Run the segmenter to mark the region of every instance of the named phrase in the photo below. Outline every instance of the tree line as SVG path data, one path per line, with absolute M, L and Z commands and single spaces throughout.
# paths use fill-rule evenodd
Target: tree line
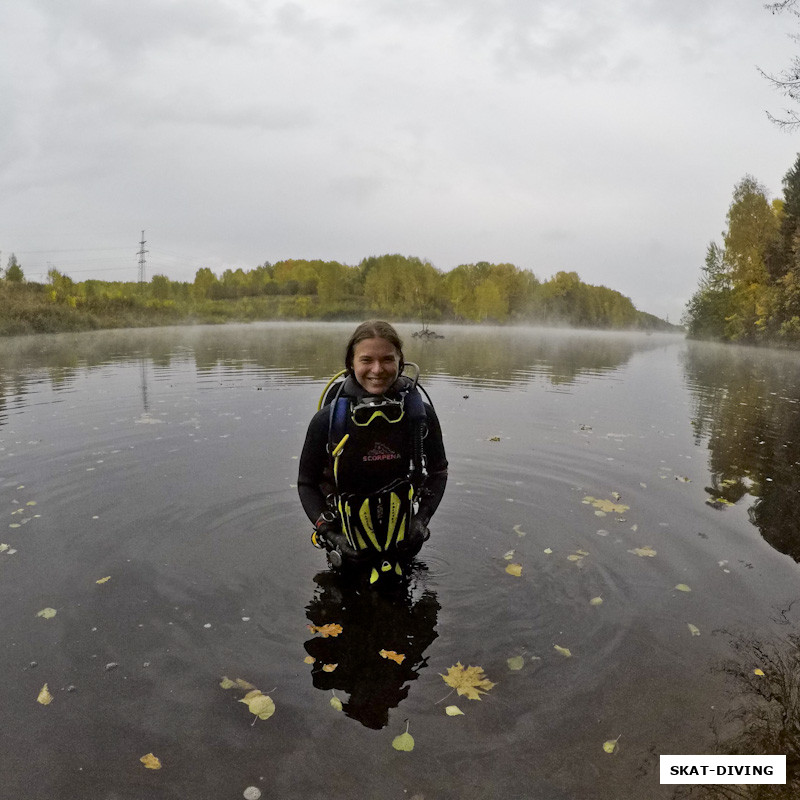
M 683 320 L 691 337 L 742 343 L 800 345 L 800 154 L 783 179 L 783 197 L 771 199 L 765 187 L 749 174 L 736 184 L 727 215 L 727 225 L 720 242 L 712 241 L 708 246 L 697 289 L 687 304 Z
M 576 272 L 561 272 L 542 282 L 530 271 L 508 263 L 494 264 L 483 262 L 461 265 L 446 273 L 421 258 L 394 254 L 367 257 L 354 267 L 334 261 L 290 259 L 249 269 L 226 269 L 220 276 L 207 267 L 198 268 L 192 282 L 173 281 L 164 275 L 154 275 L 148 283 L 90 280 L 76 282 L 56 269 L 49 270 L 47 284 L 28 283 L 16 257 L 12 255 L 0 286 L 3 299 L 0 329 L 8 333 L 41 330 L 147 324 L 272 319 L 332 320 L 384 316 L 394 319 L 433 322 L 554 324 L 613 329 L 669 329 L 674 327 L 652 315 L 637 310 L 629 298 L 610 288 L 583 283 Z

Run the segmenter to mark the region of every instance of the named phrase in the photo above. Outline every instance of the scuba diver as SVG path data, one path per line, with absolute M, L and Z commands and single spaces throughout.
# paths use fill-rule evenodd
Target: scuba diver
M 297 486 L 303 508 L 313 524 L 312 543 L 327 551 L 330 566 L 339 572 L 366 572 L 372 585 L 382 578 L 400 577 L 429 536 L 428 524 L 442 498 L 447 480 L 447 462 L 439 422 L 430 400 L 424 403 L 418 382 L 419 368 L 403 359 L 402 342 L 394 328 L 387 322 L 372 319 L 359 325 L 349 340 L 345 355 L 345 369 L 331 380 L 321 396 L 319 410 L 311 420 L 300 460 Z M 414 377 L 403 374 L 409 367 Z

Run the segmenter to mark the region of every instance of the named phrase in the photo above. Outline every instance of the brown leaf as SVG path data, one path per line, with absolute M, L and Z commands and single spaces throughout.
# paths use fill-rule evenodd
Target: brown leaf
M 308 629 L 313 633 L 319 633 L 324 637 L 330 636 L 335 637 L 342 633 L 343 629 L 342 626 L 336 623 L 329 623 L 321 626 L 307 625 Z
M 400 665 L 405 658 L 405 654 L 399 654 L 394 651 L 389 651 L 382 649 L 379 653 L 383 658 L 388 659 L 394 661 Z

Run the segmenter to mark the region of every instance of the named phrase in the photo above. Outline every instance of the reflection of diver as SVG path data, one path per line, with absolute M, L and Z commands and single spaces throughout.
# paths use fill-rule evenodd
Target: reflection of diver
M 313 542 L 329 551 L 329 562 L 334 568 L 367 573 L 371 583 L 402 577 L 403 568 L 416 555 L 429 535 L 427 526 L 444 493 L 447 477 L 447 462 L 437 416 L 431 404 L 423 402 L 416 376 L 412 379 L 402 374 L 404 366 L 402 343 L 393 327 L 382 320 L 360 324 L 349 341 L 345 357 L 346 370 L 335 377 L 323 392 L 319 410 L 310 423 L 299 466 L 298 489 L 304 509 L 315 527 Z
M 313 686 L 323 690 L 338 690 L 349 694 L 349 699 L 340 698 L 345 713 L 370 728 L 380 729 L 388 723 L 389 709 L 396 707 L 408 694 L 410 681 L 415 680 L 420 669 L 427 665 L 423 653 L 437 636 L 435 629 L 439 607 L 435 594 L 427 588 L 421 591 L 414 587 L 414 576 L 398 584 L 393 592 L 374 591 L 363 585 L 359 586 L 339 573 L 328 571 L 314 576 L 317 586 L 314 597 L 307 607 L 307 617 L 314 626 L 337 624 L 343 629 L 338 635 L 325 637 L 319 634 L 305 642 L 305 649 L 315 660 L 312 670 Z M 381 651 L 388 651 L 404 657 L 400 662 L 381 656 Z M 323 670 L 326 665 L 336 665 L 332 671 Z

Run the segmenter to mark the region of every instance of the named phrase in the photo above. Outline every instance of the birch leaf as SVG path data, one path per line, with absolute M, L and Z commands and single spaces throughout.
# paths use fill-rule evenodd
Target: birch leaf
M 406 732 L 394 738 L 392 742 L 393 748 L 399 751 L 411 752 L 414 748 L 414 740 L 410 733 Z
M 554 648 L 557 652 L 565 657 L 571 657 L 572 655 L 571 651 L 567 648 L 562 647 L 554 644 Z
M 617 748 L 617 744 L 619 740 L 620 736 L 615 739 L 606 741 L 603 745 L 603 749 L 606 753 L 613 754 Z
M 331 706 L 335 709 L 339 711 L 343 711 L 343 705 L 340 699 L 334 695 L 329 701 Z
M 159 759 L 152 753 L 149 753 L 139 759 L 147 769 L 160 769 L 162 765 Z
M 330 636 L 335 637 L 342 633 L 343 629 L 342 626 L 336 623 L 329 623 L 321 626 L 307 625 L 308 629 L 313 633 L 319 633 L 326 638 Z
M 238 702 L 245 703 L 253 714 L 260 719 L 265 720 L 272 716 L 275 711 L 275 704 L 269 696 L 264 695 L 257 689 L 250 692 Z
M 595 606 L 601 605 L 603 602 L 603 598 L 598 596 L 593 598 L 589 601 L 590 605 Z
M 522 669 L 524 665 L 524 657 L 520 655 L 507 659 L 507 664 L 510 670 L 516 671 Z
M 753 670 L 754 674 L 761 677 L 764 677 L 765 675 L 764 671 L 759 668 L 757 668 Z
M 517 563 L 511 563 L 506 566 L 505 571 L 509 574 L 513 576 L 520 577 L 522 573 L 522 565 Z
M 224 675 L 219 684 L 221 688 L 227 690 L 233 688 L 237 686 L 236 682 L 231 680 Z
M 688 585 L 681 583 L 682 584 L 677 584 L 674 588 L 677 590 L 684 592 L 690 592 L 692 591 L 690 587 Z
M 37 612 L 37 616 L 46 619 L 50 619 L 57 615 L 57 611 L 53 608 L 47 607 Z
M 690 631 L 692 636 L 700 636 L 700 630 L 694 625 L 690 623 L 686 623 Z
M 504 559 L 510 561 L 513 557 L 515 553 L 515 550 L 511 550 L 507 552 L 506 552 L 503 557 Z
M 520 537 L 526 536 L 526 532 L 522 531 L 520 526 L 521 525 L 517 524 L 513 526 L 513 531 Z
M 628 550 L 629 553 L 634 554 L 640 557 L 654 557 L 658 554 L 653 548 L 649 546 L 644 546 L 646 547 L 636 548 Z
M 105 577 L 100 579 L 95 582 L 98 584 L 103 584 L 110 580 L 111 576 L 107 576 Z
M 453 716 L 464 715 L 464 713 L 458 706 L 450 705 L 445 708 L 445 713 L 449 716 Z
M 382 649 L 379 653 L 383 658 L 394 661 L 398 664 L 401 664 L 405 658 L 405 654 L 399 654 L 394 651 L 389 651 Z
M 47 682 L 45 683 L 39 693 L 37 697 L 37 702 L 43 705 L 48 705 L 53 701 L 53 697 L 49 691 Z

